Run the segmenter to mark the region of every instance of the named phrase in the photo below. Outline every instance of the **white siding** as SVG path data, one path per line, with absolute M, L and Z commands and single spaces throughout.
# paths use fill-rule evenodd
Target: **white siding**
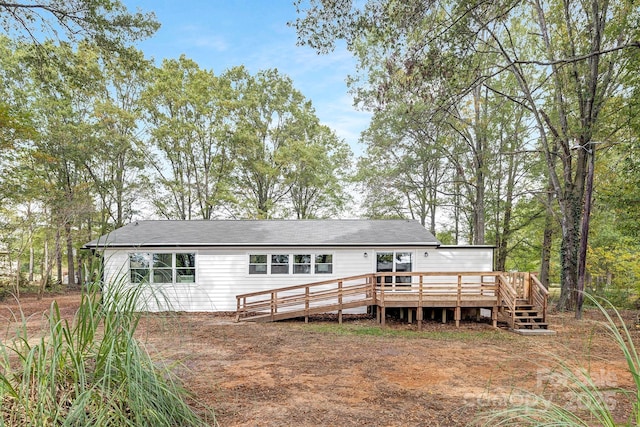
M 409 251 L 413 253 L 413 271 L 492 271 L 492 250 L 488 248 L 457 248 L 453 247 L 416 249 L 417 248 L 306 248 L 302 249 L 280 248 L 262 248 L 258 249 L 244 248 L 222 249 L 192 248 L 180 248 L 179 252 L 196 252 L 196 284 L 156 285 L 153 289 L 163 294 L 169 301 L 170 306 L 160 306 L 150 303 L 142 309 L 154 310 L 169 309 L 180 311 L 236 311 L 236 295 L 267 290 L 275 288 L 328 280 L 376 272 L 376 251 Z M 325 274 L 249 275 L 249 254 L 333 254 L 333 274 Z M 171 248 L 164 249 L 135 249 L 109 250 L 105 251 L 105 269 L 104 274 L 106 286 L 119 280 L 129 281 L 128 264 L 128 253 L 133 252 L 176 252 Z M 424 256 L 425 251 L 429 253 L 428 257 Z
M 440 247 L 436 249 L 432 249 L 418 250 L 416 256 L 415 271 L 459 272 L 488 272 L 493 271 L 493 249 L 490 247 L 468 247 Z M 423 256 L 425 252 L 429 253 L 427 257 Z

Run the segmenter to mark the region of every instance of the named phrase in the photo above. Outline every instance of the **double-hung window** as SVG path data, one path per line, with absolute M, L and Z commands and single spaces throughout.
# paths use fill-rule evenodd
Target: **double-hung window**
M 249 256 L 249 274 L 267 274 L 267 254 L 253 254 Z
M 315 259 L 315 274 L 330 274 L 333 272 L 333 268 L 332 255 L 330 254 L 316 254 Z
M 129 253 L 130 279 L 131 283 L 145 283 L 162 284 L 185 283 L 196 283 L 195 253 L 169 253 L 162 252 L 158 253 Z
M 289 255 L 271 255 L 271 274 L 289 274 Z
M 295 274 L 311 274 L 311 255 L 309 254 L 307 255 L 294 255 L 294 259 L 293 272 Z
M 196 272 L 195 267 L 195 253 L 175 253 L 175 261 L 176 271 L 175 275 L 177 283 L 195 283 Z

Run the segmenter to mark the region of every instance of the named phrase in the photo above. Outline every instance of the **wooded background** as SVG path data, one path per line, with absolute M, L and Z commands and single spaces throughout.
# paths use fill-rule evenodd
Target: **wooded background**
M 299 19 L 293 23 L 301 43 L 329 56 L 336 42 L 345 42 L 359 65 L 348 81 L 358 106 L 374 114 L 369 127 L 360 137 L 367 149 L 356 159 L 347 144 L 317 118 L 311 101 L 296 89 L 293 79 L 270 68 L 251 75 L 241 64 L 216 75 L 185 56 L 165 59 L 157 66 L 131 43 L 152 35 L 159 25 L 152 14 L 131 13 L 116 0 L 80 0 L 64 3 L 42 0 L 30 7 L 0 2 L 0 16 L 5 35 L 0 38 L 0 233 L 3 255 L 26 281 L 41 274 L 61 282 L 66 271 L 72 282 L 83 280 L 81 244 L 138 218 L 194 219 L 239 218 L 340 218 L 355 213 L 368 218 L 416 218 L 446 244 L 464 243 L 496 245 L 496 269 L 539 271 L 543 282 L 561 284 L 559 308 L 581 310 L 580 289 L 602 292 L 624 304 L 638 291 L 640 240 L 639 72 L 640 58 L 639 7 L 630 1 L 428 1 L 372 0 L 358 5 L 346 0 L 296 2 Z

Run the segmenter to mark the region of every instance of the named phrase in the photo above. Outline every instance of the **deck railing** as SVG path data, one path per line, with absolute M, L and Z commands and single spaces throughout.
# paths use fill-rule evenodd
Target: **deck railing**
M 539 308 L 541 313 L 543 314 L 543 318 L 542 322 L 547 323 L 547 313 L 549 292 L 540 281 L 536 274 L 530 274 L 531 282 L 531 302 L 535 307 Z
M 276 320 L 304 316 L 307 321 L 309 315 L 330 312 L 337 312 L 341 322 L 343 309 L 367 306 L 376 306 L 382 309 L 384 322 L 384 307 L 401 307 L 404 301 L 408 303 L 405 307 L 450 307 L 455 310 L 454 315 L 457 324 L 460 320 L 460 308 L 473 306 L 474 299 L 494 308 L 492 315 L 495 325 L 496 317 L 496 307 L 501 306 L 514 313 L 519 301 L 526 299 L 532 304 L 543 309 L 545 316 L 548 293 L 533 274 L 525 273 L 482 272 L 390 272 L 368 274 L 284 287 L 237 295 L 237 305 L 236 320 L 247 318 L 258 318 Z M 416 313 L 421 320 L 421 309 Z
M 246 317 L 269 316 L 271 321 L 281 318 L 286 318 L 288 313 L 294 312 L 307 318 L 311 314 L 316 313 L 320 310 L 329 311 L 338 310 L 340 317 L 342 309 L 375 304 L 374 279 L 372 274 L 367 274 L 298 285 L 284 287 L 262 291 L 237 295 L 237 302 L 236 321 Z
M 503 274 L 499 276 L 500 288 L 500 293 L 501 305 L 503 309 L 507 309 L 507 311 L 511 313 L 515 313 L 518 300 L 518 292 L 516 288 L 512 286 L 513 280 L 510 280 L 510 276 Z M 515 322 L 515 315 L 509 316 L 509 327 L 513 329 Z

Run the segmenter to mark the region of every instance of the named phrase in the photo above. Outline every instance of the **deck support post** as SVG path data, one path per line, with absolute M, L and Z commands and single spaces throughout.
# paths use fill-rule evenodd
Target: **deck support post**
M 492 309 L 492 315 L 491 313 L 492 323 L 492 327 L 497 328 L 498 307 L 494 305 Z
M 380 306 L 377 306 L 376 309 L 376 320 L 378 324 L 381 324 L 381 310 Z
M 277 311 L 276 298 L 276 292 L 271 292 L 271 308 L 270 312 L 271 316 L 271 321 L 275 320 L 274 319 L 274 315 Z
M 455 308 L 454 315 L 455 322 L 457 329 L 460 325 L 461 315 L 461 307 L 459 306 Z
M 408 323 L 411 324 L 412 324 L 413 318 L 413 309 L 411 308 L 407 308 L 408 316 Z
M 442 310 L 442 323 L 445 324 L 446 324 L 447 320 L 447 310 L 448 309 L 444 308 Z
M 305 324 L 308 324 L 309 320 L 309 295 L 310 293 L 308 285 L 306 288 L 305 286 Z
M 339 303 L 338 318 L 339 323 L 341 326 L 343 319 L 342 315 L 343 313 L 342 309 L 343 297 L 343 283 L 340 279 L 340 281 L 338 281 L 338 305 Z
M 422 328 L 423 312 L 423 308 L 422 306 L 423 302 L 423 298 L 424 284 L 423 277 L 421 274 L 419 277 L 419 286 L 418 305 L 416 309 L 416 320 L 418 324 L 418 328 L 419 332 Z
M 382 306 L 380 312 L 381 310 L 380 316 L 381 314 L 381 326 L 384 327 L 386 326 L 386 307 Z

